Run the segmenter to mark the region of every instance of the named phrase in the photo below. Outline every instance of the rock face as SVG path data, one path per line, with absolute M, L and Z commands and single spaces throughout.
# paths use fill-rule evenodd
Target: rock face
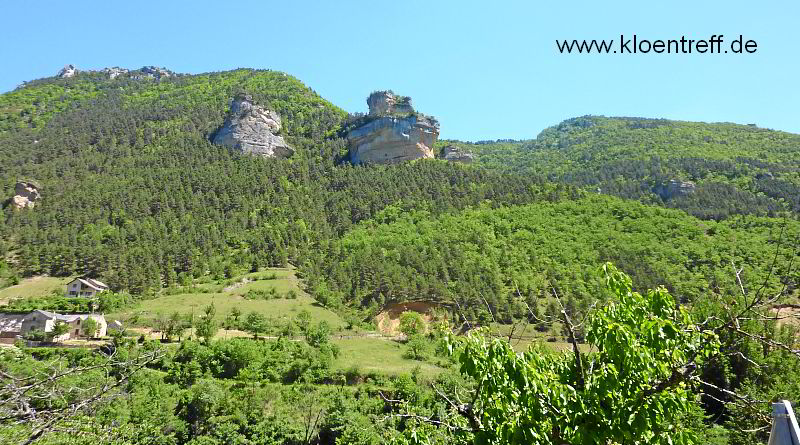
M 668 200 L 678 196 L 684 196 L 693 193 L 696 187 L 694 183 L 690 181 L 683 181 L 674 179 L 665 184 L 655 187 L 655 193 L 659 195 L 664 200 Z
M 367 102 L 369 109 L 369 115 L 374 116 L 393 114 L 408 114 L 414 112 L 411 102 L 411 98 L 407 96 L 397 96 L 391 91 L 375 91 L 367 98 Z
M 102 72 L 108 75 L 110 80 L 111 79 L 115 79 L 115 78 L 129 73 L 129 70 L 124 68 L 116 67 L 107 67 L 102 70 Z
M 62 78 L 69 78 L 74 76 L 78 72 L 77 68 L 73 65 L 72 64 L 68 64 L 61 69 L 57 75 L 57 77 Z
M 162 67 L 150 66 L 144 66 L 137 70 L 131 70 L 116 66 L 105 68 L 100 71 L 90 70 L 86 72 L 93 73 L 100 72 L 106 74 L 110 80 L 122 76 L 127 77 L 134 80 L 151 79 L 159 80 L 163 78 L 167 78 L 181 75 Z M 74 65 L 70 64 L 65 66 L 57 73 L 57 77 L 62 78 L 69 78 L 75 76 L 79 71 Z
M 474 155 L 470 152 L 463 149 L 457 146 L 449 145 L 443 148 L 442 154 L 442 158 L 448 161 L 469 163 L 474 160 Z
M 420 120 L 416 117 L 401 118 L 386 116 L 372 121 L 348 133 L 347 138 L 350 145 L 350 161 L 356 164 L 367 163 L 393 163 L 423 158 L 434 158 L 432 147 L 438 136 L 438 125 L 433 124 L 424 118 Z
M 174 76 L 173 72 L 164 68 L 152 66 L 145 66 L 130 74 L 130 78 L 135 80 L 139 80 L 147 78 L 152 79 L 160 80 L 162 78 Z
M 414 112 L 410 98 L 397 96 L 388 91 L 372 93 L 367 100 L 370 111 L 364 124 L 348 132 L 347 137 L 349 148 L 350 161 L 355 164 L 370 163 L 394 163 L 423 158 L 434 158 L 433 148 L 438 137 L 439 125 L 435 119 Z
M 252 99 L 246 95 L 240 95 L 235 97 L 231 105 L 231 110 L 222 127 L 218 130 L 213 139 L 214 144 L 225 146 L 239 150 L 244 153 L 256 154 L 266 157 L 276 157 L 283 158 L 291 156 L 294 151 L 284 140 L 281 136 L 277 135 L 281 128 L 281 118 L 276 112 L 265 109 L 252 103 Z
M 24 181 L 16 182 L 15 189 L 15 194 L 11 199 L 11 204 L 17 209 L 32 208 L 35 206 L 35 202 L 41 197 L 38 186 L 30 182 Z

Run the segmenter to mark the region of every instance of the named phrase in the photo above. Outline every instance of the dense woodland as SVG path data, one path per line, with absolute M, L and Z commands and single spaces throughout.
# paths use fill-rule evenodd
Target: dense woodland
M 747 214 L 775 216 L 785 209 L 800 210 L 800 159 L 797 155 L 800 136 L 749 125 L 718 123 L 713 124 L 638 118 L 610 118 L 598 116 L 586 116 L 567 120 L 542 131 L 536 139 L 527 141 L 502 141 L 474 144 L 454 142 L 475 154 L 480 163 L 498 170 L 545 175 L 549 180 L 569 183 L 625 198 L 681 209 L 701 219 L 722 220 L 732 215 Z M 657 188 L 673 179 L 696 182 L 697 188 L 693 194 L 665 199 L 656 193 Z
M 17 210 L 6 203 L 0 223 L 0 279 L 4 288 L 23 277 L 88 275 L 102 279 L 123 295 L 115 306 L 150 297 L 195 277 L 229 278 L 267 266 L 295 265 L 309 292 L 321 306 L 356 314 L 367 323 L 387 303 L 412 300 L 435 301 L 446 310 L 442 329 L 408 341 L 430 346 L 450 369 L 437 377 L 346 374 L 330 369 L 336 352 L 323 335 L 305 334 L 305 342 L 244 340 L 184 341 L 176 351 L 117 339 L 114 347 L 126 358 L 125 367 L 91 352 L 41 351 L 14 358 L 3 371 L 34 375 L 49 366 L 110 370 L 127 395 L 75 416 L 76 423 L 120 426 L 116 443 L 162 443 L 166 444 L 369 443 L 664 443 L 668 435 L 678 443 L 758 443 L 764 439 L 763 415 L 770 407 L 739 401 L 797 397 L 797 339 L 791 325 L 767 318 L 772 304 L 797 304 L 800 194 L 800 136 L 746 125 L 679 122 L 655 119 L 580 117 L 546 129 L 534 140 L 475 143 L 448 141 L 477 155 L 471 165 L 429 159 L 396 165 L 351 166 L 342 132 L 356 120 L 292 77 L 278 72 L 241 69 L 229 72 L 151 79 L 108 78 L 103 73 L 83 72 L 70 79 L 47 78 L 31 82 L 0 96 L 0 192 L 9 199 L 18 180 L 32 179 L 41 184 L 42 197 L 33 209 Z M 209 143 L 225 117 L 231 98 L 241 92 L 281 115 L 286 139 L 297 151 L 286 160 L 246 156 Z M 585 376 L 582 361 L 537 349 L 520 357 L 502 343 L 478 336 L 452 337 L 452 333 L 494 324 L 513 326 L 519 321 L 573 341 L 592 345 L 600 374 Z M 671 180 L 696 182 L 695 193 L 666 199 L 655 191 Z M 537 390 L 536 384 L 564 397 L 529 403 L 507 395 Z M 592 397 L 610 391 L 608 385 L 619 385 L 618 405 L 604 405 Z M 474 392 L 471 411 L 463 412 L 456 405 L 461 390 Z M 625 411 L 627 424 L 599 426 L 600 418 Z M 642 415 L 657 411 L 670 426 L 662 431 Z M 596 402 L 595 419 L 568 415 Z M 631 402 L 657 394 L 641 411 L 628 412 Z M 587 322 L 572 330 L 568 318 L 552 324 L 563 316 Z M 24 436 L 33 432 L 18 424 L 10 434 Z M 620 364 L 642 366 L 630 375 L 621 371 Z M 609 337 L 616 325 L 629 339 Z M 628 355 L 635 348 L 652 351 L 652 355 Z M 508 380 L 483 381 L 506 371 Z M 51 443 L 73 443 L 56 433 Z M 714 387 L 696 382 L 689 368 Z M 78 386 L 93 377 L 76 376 Z
M 797 283 L 800 276 L 788 263 L 797 254 L 790 245 L 780 245 L 777 235 L 784 226 L 791 234 L 800 232 L 797 221 L 739 215 L 719 223 L 708 221 L 700 222 L 680 211 L 650 206 L 601 195 L 590 195 L 584 198 L 498 208 L 482 207 L 436 217 L 425 211 L 408 211 L 392 206 L 350 231 L 331 246 L 329 257 L 319 263 L 326 269 L 309 276 L 321 276 L 328 289 L 338 291 L 339 298 L 364 306 L 381 307 L 385 302 L 418 298 L 419 294 L 444 303 L 458 302 L 471 318 L 487 320 L 496 317 L 507 322 L 533 311 L 538 313 L 552 307 L 552 286 L 577 307 L 586 307 L 606 295 L 602 281 L 595 273 L 596 265 L 609 261 L 628 272 L 640 290 L 664 286 L 684 303 L 735 293 L 738 285 L 730 271 L 731 263 L 747 264 L 747 272 L 741 276 L 748 288 L 765 284 L 770 292 L 776 292 L 786 283 Z M 781 260 L 773 275 L 765 282 L 776 254 Z M 527 305 L 518 305 L 521 297 Z

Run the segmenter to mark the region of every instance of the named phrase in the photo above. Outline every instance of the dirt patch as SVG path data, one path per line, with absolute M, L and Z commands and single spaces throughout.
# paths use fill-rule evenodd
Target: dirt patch
M 126 329 L 129 333 L 133 333 L 138 335 L 144 335 L 146 339 L 155 340 L 159 340 L 161 337 L 161 332 L 150 328 L 138 327 L 130 327 Z
M 252 334 L 244 331 L 233 329 L 219 329 L 214 337 L 216 339 L 241 338 L 252 338 Z M 261 335 L 260 338 L 264 338 Z
M 223 292 L 230 292 L 239 288 L 252 281 L 252 280 L 246 277 L 240 281 L 223 288 Z
M 440 306 L 438 303 L 426 301 L 415 301 L 411 302 L 395 303 L 386 306 L 375 318 L 378 331 L 385 335 L 395 336 L 400 334 L 399 330 L 400 318 L 403 312 L 412 311 L 420 313 L 426 323 L 430 323 L 433 318 L 433 311 Z
M 774 306 L 771 310 L 779 320 L 777 321 L 778 325 L 787 324 L 794 326 L 800 327 L 800 305 L 796 304 L 780 304 Z

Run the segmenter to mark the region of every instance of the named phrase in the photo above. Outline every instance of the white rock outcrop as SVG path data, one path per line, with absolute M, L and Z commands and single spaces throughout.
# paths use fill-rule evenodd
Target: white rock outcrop
M 62 78 L 69 78 L 74 76 L 78 72 L 77 68 L 73 65 L 72 64 L 68 64 L 61 69 L 57 75 L 57 77 Z
M 239 95 L 233 100 L 229 114 L 223 125 L 213 137 L 213 143 L 236 149 L 244 153 L 260 155 L 266 157 L 274 157 L 283 158 L 291 156 L 294 151 L 279 134 L 281 127 L 281 118 L 277 113 L 254 104 L 249 96 Z
M 350 161 L 355 164 L 370 163 L 394 163 L 424 158 L 434 158 L 433 147 L 439 136 L 439 124 L 435 119 L 415 112 L 412 107 L 410 97 L 396 96 L 390 91 L 373 92 L 368 98 L 369 115 L 364 118 L 364 123 L 347 133 Z
M 696 186 L 694 182 L 688 181 L 683 181 L 676 179 L 671 179 L 668 183 L 657 186 L 654 191 L 665 201 L 673 198 L 677 196 L 685 196 L 695 192 Z
M 470 152 L 459 147 L 454 145 L 449 145 L 443 148 L 442 154 L 442 158 L 448 161 L 468 163 L 472 162 L 474 159 L 474 155 Z
M 120 76 L 121 75 L 125 75 L 129 73 L 129 70 L 124 68 L 116 67 L 107 67 L 102 70 L 102 72 L 108 75 L 109 79 L 114 79 Z
M 419 119 L 415 116 L 404 118 L 385 116 L 376 119 L 364 125 L 349 132 L 347 137 L 350 148 L 350 161 L 355 164 L 368 163 L 393 163 L 425 158 L 434 158 L 432 147 L 438 138 L 438 126 L 426 119 Z
M 410 97 L 406 96 L 398 96 L 390 91 L 378 91 L 371 93 L 367 99 L 367 103 L 369 108 L 369 115 L 374 116 L 392 114 L 406 114 L 414 112 Z
M 15 186 L 15 194 L 11 199 L 11 204 L 17 209 L 34 208 L 36 202 L 41 196 L 38 186 L 32 182 L 26 181 L 18 181 Z

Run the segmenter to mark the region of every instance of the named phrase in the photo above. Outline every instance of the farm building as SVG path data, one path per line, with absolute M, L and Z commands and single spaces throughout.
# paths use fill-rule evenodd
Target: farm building
M 105 284 L 96 279 L 79 277 L 66 284 L 66 295 L 70 297 L 93 297 L 102 292 L 106 291 L 110 288 Z
M 107 333 L 107 324 L 103 315 L 91 314 L 59 314 L 52 312 L 41 310 L 36 310 L 24 316 L 21 325 L 21 334 L 32 331 L 37 330 L 47 333 L 52 331 L 56 323 L 61 322 L 66 323 L 69 328 L 66 334 L 53 339 L 55 341 L 63 341 L 71 338 L 90 337 L 104 337 Z M 93 335 L 86 332 L 83 326 L 88 318 L 93 319 L 96 323 L 96 331 Z

